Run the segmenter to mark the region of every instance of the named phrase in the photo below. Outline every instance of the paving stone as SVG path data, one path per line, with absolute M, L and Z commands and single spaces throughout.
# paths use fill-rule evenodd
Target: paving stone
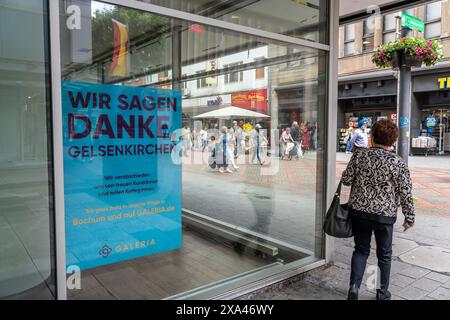
M 408 286 L 414 282 L 415 280 L 415 279 L 401 274 L 397 274 L 392 276 L 391 275 L 390 284 L 393 285 L 398 286 L 404 288 Z
M 429 292 L 410 286 L 405 288 L 397 294 L 398 296 L 407 300 L 419 300 L 426 296 Z
M 431 272 L 429 270 L 414 266 L 411 266 L 399 272 L 399 274 L 400 274 L 413 278 L 418 279 L 423 277 Z
M 399 296 L 392 294 L 391 300 L 407 300 Z
M 443 273 L 450 272 L 450 250 L 445 248 L 428 246 L 420 246 L 400 256 L 403 261 L 420 267 L 429 269 L 434 271 Z
M 449 276 L 442 274 L 434 272 L 432 272 L 428 274 L 427 273 L 426 278 L 431 279 L 435 281 L 437 281 L 441 283 L 445 283 L 450 282 L 450 276 Z
M 396 274 L 410 267 L 410 265 L 402 262 L 401 261 L 397 261 L 393 260 L 391 264 L 391 276 Z
M 393 242 L 393 256 L 399 256 L 413 249 L 418 247 L 417 243 L 413 241 L 400 238 L 396 238 Z
M 437 300 L 450 300 L 450 289 L 449 289 L 441 287 L 436 290 L 428 295 L 428 296 Z
M 411 284 L 413 287 L 424 290 L 429 292 L 433 292 L 434 291 L 441 286 L 441 283 L 430 279 L 424 278 L 422 278 Z
M 396 295 L 405 288 L 395 285 L 390 285 L 389 287 L 389 291 L 394 295 Z

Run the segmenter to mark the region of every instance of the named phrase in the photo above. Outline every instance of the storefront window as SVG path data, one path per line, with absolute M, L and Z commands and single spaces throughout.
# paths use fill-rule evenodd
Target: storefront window
M 38 0 L 16 1 L 1 0 L 0 6 L 0 133 L 0 298 L 15 299 L 55 299 L 55 282 L 53 218 L 52 163 L 50 112 L 48 48 L 47 1 Z
M 68 264 L 82 263 L 81 290 L 68 290 L 69 298 L 156 299 L 172 297 L 186 292 L 195 293 L 197 288 L 219 290 L 233 279 L 263 278 L 321 258 L 323 250 L 323 236 L 320 226 L 323 213 L 324 181 L 324 159 L 327 62 L 328 54 L 319 50 L 260 38 L 249 35 L 173 19 L 142 11 L 83 0 L 81 30 L 88 30 L 89 35 L 82 36 L 67 28 L 67 3 L 61 0 L 61 28 L 62 76 L 64 83 L 74 90 L 81 88 L 100 88 L 105 91 L 122 93 L 120 106 L 128 91 L 147 96 L 153 92 L 182 98 L 180 120 L 160 129 L 170 131 L 164 138 L 179 146 L 171 155 L 180 160 L 182 172 L 162 170 L 162 166 L 171 166 L 162 155 L 155 173 L 162 182 L 182 176 L 182 189 L 175 184 L 167 186 L 171 198 L 180 195 L 182 219 L 162 214 L 118 224 L 120 230 L 112 235 L 108 232 L 109 225 L 85 216 L 81 221 L 100 222 L 95 226 L 76 228 L 66 214 L 66 236 L 73 247 L 68 247 Z M 127 258 L 106 262 L 117 254 L 117 247 L 108 243 L 123 233 L 132 242 L 145 234 L 156 234 L 156 246 L 146 254 L 134 255 L 138 251 L 135 245 Z M 71 199 L 93 200 L 78 176 L 66 171 L 70 188 L 66 189 L 66 208 Z M 84 158 L 84 170 L 88 170 L 92 179 L 101 178 L 110 169 L 109 158 L 98 159 L 88 150 L 90 156 Z M 153 161 L 149 158 L 132 158 L 119 169 L 136 173 L 147 170 Z M 104 235 L 105 247 L 79 248 L 80 243 Z M 98 134 L 113 134 L 106 124 L 98 126 L 90 141 L 95 147 Z M 104 114 L 116 105 L 108 98 L 98 96 L 95 106 L 104 104 Z M 129 136 L 132 127 L 121 122 L 120 134 Z M 99 110 L 84 112 L 95 121 L 103 115 Z M 73 125 L 68 128 L 82 134 L 89 128 L 84 124 L 81 128 Z M 142 192 L 151 202 L 155 194 L 149 189 Z M 108 210 L 121 210 L 107 205 L 112 198 L 101 198 Z M 176 246 L 159 247 L 162 239 L 171 244 L 180 241 Z M 69 103 L 83 105 L 82 98 L 76 99 L 72 97 Z M 143 160 L 141 167 L 131 164 Z M 300 61 L 296 68 L 286 67 Z M 129 206 L 127 197 L 120 197 Z M 123 245 L 119 249 L 123 255 L 125 249 Z M 141 249 L 147 244 L 138 242 Z M 144 100 L 142 113 L 146 114 Z
M 141 0 L 153 4 L 200 15 L 241 25 L 272 32 L 288 35 L 294 37 L 325 44 L 328 44 L 328 21 L 327 17 L 328 11 L 328 1 L 322 0 L 280 0 L 275 2 L 270 0 L 250 1 L 230 1 L 196 0 Z

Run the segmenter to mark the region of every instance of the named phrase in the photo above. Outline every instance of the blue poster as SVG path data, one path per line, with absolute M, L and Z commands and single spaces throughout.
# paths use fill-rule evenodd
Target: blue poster
M 161 89 L 74 82 L 62 82 L 65 207 L 66 235 L 66 265 L 77 265 L 82 270 L 175 249 L 181 248 L 181 167 L 174 156 L 178 139 L 174 138 L 181 127 L 181 94 L 177 91 Z

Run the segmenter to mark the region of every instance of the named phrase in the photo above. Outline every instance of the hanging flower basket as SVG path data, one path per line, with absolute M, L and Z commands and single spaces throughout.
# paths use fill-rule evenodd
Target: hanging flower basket
M 394 42 L 390 42 L 378 48 L 371 61 L 378 67 L 383 68 L 398 68 L 403 64 L 410 67 L 420 67 L 423 63 L 427 66 L 433 66 L 443 59 L 443 48 L 441 42 L 437 40 L 426 40 L 422 38 L 418 38 L 404 37 L 405 38 L 400 38 Z
M 404 51 L 396 51 L 392 53 L 392 58 L 391 65 L 392 63 L 392 68 L 397 69 L 403 64 L 408 67 L 421 67 L 423 63 L 422 59 L 414 55 L 409 54 Z

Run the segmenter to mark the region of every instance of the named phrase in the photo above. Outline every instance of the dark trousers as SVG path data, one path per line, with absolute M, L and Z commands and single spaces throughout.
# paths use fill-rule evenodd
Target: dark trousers
M 376 250 L 380 275 L 380 288 L 383 295 L 388 290 L 391 266 L 393 230 L 393 225 L 389 224 L 384 224 L 374 221 L 362 218 L 358 218 L 352 217 L 352 223 L 355 245 L 355 249 L 352 257 L 351 266 L 351 273 L 350 286 L 355 285 L 359 288 L 361 284 L 364 274 L 366 268 L 367 260 L 370 254 L 370 247 L 372 232 L 375 234 L 376 246 Z

